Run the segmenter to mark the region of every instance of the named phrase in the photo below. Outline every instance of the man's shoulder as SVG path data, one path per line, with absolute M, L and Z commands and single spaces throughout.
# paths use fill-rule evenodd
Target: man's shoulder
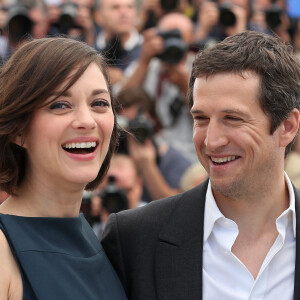
M 148 252 L 148 255 L 153 255 L 153 250 L 158 241 L 160 235 L 163 240 L 166 235 L 178 235 L 178 239 L 184 240 L 186 236 L 193 235 L 195 230 L 202 227 L 206 193 L 208 181 L 192 189 L 177 195 L 159 200 L 154 201 L 142 207 L 123 211 L 116 214 L 111 214 L 106 224 L 104 232 L 102 236 L 102 244 L 109 257 L 113 262 L 114 267 L 118 269 L 119 262 L 123 259 L 122 256 L 126 256 L 126 262 L 133 258 L 139 256 L 141 252 Z
M 150 222 L 154 220 L 153 216 L 155 216 L 155 220 L 158 221 L 158 219 L 163 218 L 170 214 L 173 209 L 183 196 L 183 193 L 173 196 L 153 201 L 143 206 L 128 210 L 122 211 L 116 214 L 117 220 L 126 220 L 126 222 L 130 221 L 137 222 L 141 219 L 145 222 L 145 221 L 149 220 Z
M 120 212 L 121 213 L 116 214 L 116 218 L 119 224 L 123 223 L 127 225 L 130 224 L 141 224 L 146 225 L 161 224 L 162 222 L 166 222 L 173 213 L 178 210 L 184 212 L 187 207 L 187 209 L 195 207 L 198 202 L 204 202 L 207 185 L 208 180 L 194 188 L 179 194 L 173 196 L 158 200 L 153 201 L 141 207 Z

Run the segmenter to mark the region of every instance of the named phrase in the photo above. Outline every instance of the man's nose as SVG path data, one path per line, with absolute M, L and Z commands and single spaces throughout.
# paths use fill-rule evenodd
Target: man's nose
M 213 152 L 225 146 L 229 143 L 229 141 L 226 134 L 226 129 L 220 124 L 216 121 L 213 121 L 209 123 L 209 124 L 206 131 L 206 136 L 204 142 L 205 145 L 207 150 Z

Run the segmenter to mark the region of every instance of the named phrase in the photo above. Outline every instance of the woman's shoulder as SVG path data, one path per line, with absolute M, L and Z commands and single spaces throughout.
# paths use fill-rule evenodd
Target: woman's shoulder
M 13 255 L 8 242 L 4 233 L 0 227 L 0 257 L 1 273 L 6 275 L 0 277 L 0 300 L 15 299 L 22 299 L 23 289 L 22 284 L 22 280 L 19 268 Z

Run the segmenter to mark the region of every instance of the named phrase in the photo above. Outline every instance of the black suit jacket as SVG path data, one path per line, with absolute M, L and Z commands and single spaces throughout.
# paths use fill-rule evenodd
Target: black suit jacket
M 152 202 L 143 207 L 111 215 L 108 221 L 103 235 L 102 244 L 107 254 L 118 274 L 130 300 L 195 300 L 202 299 L 202 264 L 205 199 L 208 181 L 191 190 L 175 196 Z M 298 254 L 300 247 L 300 191 L 295 188 L 297 221 L 296 230 L 296 260 L 294 294 L 294 299 L 300 300 L 300 263 Z

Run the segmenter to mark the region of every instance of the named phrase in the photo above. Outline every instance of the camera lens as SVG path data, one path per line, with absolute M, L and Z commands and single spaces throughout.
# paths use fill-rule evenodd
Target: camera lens
M 229 27 L 235 25 L 236 21 L 236 17 L 232 11 L 231 8 L 232 7 L 230 3 L 226 4 L 222 5 L 224 6 L 220 6 L 220 12 L 219 23 L 224 27 Z
M 126 193 L 123 189 L 119 189 L 115 183 L 115 179 L 116 180 L 114 176 L 109 176 L 108 179 L 108 183 L 106 187 L 100 192 L 100 196 L 102 200 L 102 205 L 106 210 L 109 213 L 116 213 L 118 212 L 129 208 L 128 203 L 128 201 Z
M 281 23 L 281 19 L 282 9 L 276 5 L 273 4 L 265 13 L 266 17 L 266 22 L 269 28 L 273 30 L 277 28 Z
M 163 46 L 163 50 L 157 57 L 166 62 L 172 64 L 176 64 L 180 62 L 180 61 L 184 56 L 188 48 L 185 42 L 182 40 L 180 31 L 177 29 L 173 29 L 175 30 L 163 31 L 158 31 L 158 35 L 162 37 L 164 41 Z
M 165 11 L 167 12 L 170 11 L 175 10 L 178 6 L 178 4 L 179 0 L 161 0 L 160 3 L 161 8 Z

